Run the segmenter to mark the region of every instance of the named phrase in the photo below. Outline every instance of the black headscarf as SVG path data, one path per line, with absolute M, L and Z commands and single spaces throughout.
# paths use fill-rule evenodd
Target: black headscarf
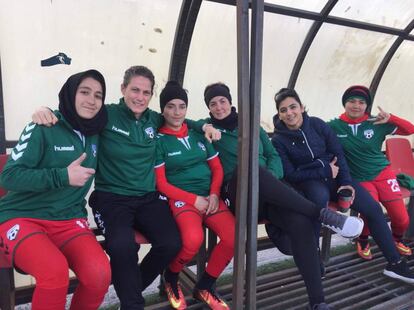
M 83 135 L 88 136 L 98 134 L 106 125 L 108 118 L 106 109 L 104 103 L 106 92 L 105 80 L 102 74 L 96 70 L 87 70 L 70 76 L 62 87 L 59 93 L 59 110 L 67 122 L 71 125 L 73 129 L 80 131 Z M 101 84 L 103 96 L 102 99 L 102 106 L 98 113 L 91 119 L 85 119 L 80 117 L 76 111 L 75 100 L 77 90 L 81 82 L 88 77 L 93 78 Z
M 238 127 L 238 115 L 236 111 L 235 107 L 231 107 L 231 112 L 228 116 L 221 120 L 217 119 L 210 113 L 211 121 L 212 124 L 221 128 L 232 131 Z

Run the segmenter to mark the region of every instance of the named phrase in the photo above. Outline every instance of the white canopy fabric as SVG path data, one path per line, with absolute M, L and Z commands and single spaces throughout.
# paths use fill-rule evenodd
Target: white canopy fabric
M 33 110 L 42 104 L 56 109 L 58 89 L 71 73 L 91 68 L 100 69 L 106 78 L 108 91 L 107 103 L 118 101 L 123 73 L 129 66 L 140 64 L 148 66 L 156 76 L 156 92 L 150 107 L 158 110 L 158 94 L 168 79 L 171 56 L 181 5 L 186 1 L 174 0 L 36 0 L 16 1 L 0 0 L 0 59 L 6 134 L 7 140 L 17 140 L 22 127 L 29 121 Z M 342 110 L 340 99 L 345 88 L 353 84 L 362 84 L 370 86 L 386 54 L 397 39 L 397 35 L 366 30 L 325 22 L 316 34 L 308 49 L 297 77 L 295 87 L 311 114 L 327 120 L 337 116 Z M 207 84 L 218 81 L 226 82 L 230 87 L 236 104 L 237 88 L 236 7 L 219 1 L 202 1 L 190 43 L 183 84 L 189 91 L 189 116 L 196 119 L 208 115 L 203 100 L 203 90 Z M 277 90 L 287 86 L 300 50 L 314 22 L 310 19 L 266 12 L 264 18 L 264 27 L 261 124 L 269 131 L 273 130 L 272 117 L 275 113 L 273 97 Z M 412 39 L 403 41 L 394 54 L 380 79 L 374 103 L 373 113 L 378 105 L 388 111 L 414 121 L 414 105 L 410 103 L 414 95 L 413 79 L 414 65 L 414 43 Z M 330 12 L 328 16 L 403 30 L 414 20 L 414 7 L 411 0 L 382 1 L 378 0 L 339 0 Z M 318 14 L 327 4 L 327 0 L 270 0 L 267 4 Z M 41 60 L 63 53 L 72 59 L 70 65 L 61 64 L 45 67 L 40 65 Z

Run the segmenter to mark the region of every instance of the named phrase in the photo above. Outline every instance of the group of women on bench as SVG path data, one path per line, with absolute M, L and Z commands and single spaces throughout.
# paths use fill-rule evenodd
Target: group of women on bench
M 144 66 L 134 66 L 126 70 L 121 88 L 122 96 L 118 104 L 104 105 L 106 87 L 103 76 L 94 69 L 70 76 L 59 93 L 59 110 L 54 112 L 42 107 L 34 116 L 34 122 L 26 126 L 4 169 L 1 179 L 2 184 L 9 192 L 0 202 L 0 250 L 16 268 L 35 277 L 36 285 L 31 309 L 64 309 L 68 284 L 68 267 L 74 271 L 80 282 L 71 301 L 71 309 L 98 309 L 112 278 L 122 309 L 144 309 L 143 291 L 160 273 L 170 305 L 176 309 L 186 309 L 186 302 L 178 281 L 179 273 L 198 251 L 203 239 L 203 224 L 215 231 L 220 240 L 211 253 L 205 272 L 195 286 L 193 296 L 213 309 L 230 309 L 225 300 L 214 290 L 216 280 L 233 257 L 235 223 L 234 212 L 237 181 L 238 133 L 238 114 L 233 106 L 229 88 L 221 82 L 205 87 L 204 100 L 211 117 L 197 122 L 185 119 L 188 105 L 187 92 L 177 82 L 169 81 L 160 94 L 160 114 L 148 108 L 155 82 L 152 72 Z M 411 255 L 411 250 L 400 240 L 409 222 L 395 177 L 381 151 L 381 144 L 388 133 L 413 134 L 414 125 L 381 110 L 375 120 L 368 120 L 371 103 L 370 91 L 362 86 L 352 86 L 343 95 L 344 114 L 327 124 L 318 118 L 308 116 L 296 92 L 291 89 L 281 89 L 275 97 L 278 114 L 274 118 L 275 132 L 271 143 L 262 127 L 260 132 L 259 155 L 259 220 L 268 220 L 269 236 L 282 251 L 292 255 L 305 283 L 311 309 L 330 309 L 325 302 L 321 279 L 324 269 L 319 256 L 319 231 L 322 224 L 347 238 L 357 238 L 362 231 L 363 222 L 360 218 L 344 216 L 327 208 L 328 201 L 337 199 L 338 190 L 347 189 L 352 193 L 352 208 L 361 214 L 374 239 L 388 261 L 384 275 L 414 284 L 414 275 L 399 255 Z M 85 197 L 95 177 L 95 189 L 89 200 L 97 225 L 103 231 L 110 264 L 86 222 Z M 139 230 L 152 244 L 151 249 L 138 266 L 138 250 L 140 246 L 134 239 L 134 230 Z M 357 241 L 359 254 L 365 258 L 371 258 L 367 228 Z M 388 227 L 377 200 L 387 207 L 392 223 L 392 234 Z

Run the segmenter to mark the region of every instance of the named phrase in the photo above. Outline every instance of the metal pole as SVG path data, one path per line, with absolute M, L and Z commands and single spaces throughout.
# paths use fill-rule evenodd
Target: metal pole
M 263 44 L 263 26 L 264 4 L 264 0 L 257 0 L 252 2 L 252 18 L 250 72 L 250 161 L 249 190 L 249 203 L 247 217 L 247 235 L 246 280 L 246 308 L 252 310 L 256 310 L 256 282 L 257 260 L 257 225 L 258 219 L 259 165 L 259 151 L 260 112 L 261 96 L 262 56 Z
M 3 90 L 2 80 L 1 61 L 1 57 L 0 60 L 0 153 L 2 154 L 6 153 L 6 144 L 5 125 L 4 109 Z
M 243 309 L 243 296 L 245 263 L 246 233 L 246 223 L 248 202 L 249 166 L 249 130 L 250 126 L 249 95 L 249 25 L 248 14 L 249 0 L 237 0 L 237 51 L 238 85 L 238 126 L 239 134 L 238 139 L 239 145 L 238 154 L 238 177 L 236 205 L 236 234 L 235 239 L 236 243 L 234 260 L 233 283 L 233 309 Z

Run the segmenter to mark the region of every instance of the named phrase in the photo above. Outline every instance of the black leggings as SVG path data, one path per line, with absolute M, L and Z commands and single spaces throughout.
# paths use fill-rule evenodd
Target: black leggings
M 320 260 L 318 252 L 318 243 L 314 236 L 314 221 L 303 215 L 286 209 L 274 207 L 270 207 L 268 210 L 268 220 L 275 226 L 283 230 L 288 236 L 290 240 L 290 246 L 294 260 L 303 279 L 308 293 L 309 301 L 312 306 L 319 303 L 324 302 L 324 296 L 322 284 L 320 264 Z
M 324 295 L 322 285 L 320 266 L 320 262 L 318 252 L 318 243 L 314 236 L 314 222 L 318 221 L 320 209 L 313 203 L 306 199 L 289 186 L 279 180 L 266 169 L 260 166 L 259 171 L 259 221 L 265 219 L 269 220 L 272 224 L 287 233 L 291 242 L 290 246 L 294 260 L 302 277 L 303 277 L 311 305 L 324 302 Z M 230 205 L 230 209 L 234 212 L 236 198 L 237 180 L 237 168 L 230 181 L 226 183 L 222 194 L 229 199 Z
M 400 261 L 400 257 L 394 243 L 391 232 L 383 214 L 381 207 L 365 189 L 356 181 L 352 181 L 351 185 L 355 190 L 355 198 L 350 208 L 362 214 L 365 218 L 375 241 L 383 253 L 388 262 L 393 263 Z M 335 180 L 331 179 L 327 180 L 311 180 L 300 183 L 297 186 L 304 194 L 309 199 L 321 208 L 327 205 L 330 200 L 336 201 L 338 185 Z
M 259 221 L 267 218 L 267 214 L 268 206 L 273 206 L 292 211 L 306 216 L 313 220 L 318 221 L 320 212 L 320 208 L 312 202 L 308 200 L 301 195 L 289 185 L 278 179 L 267 169 L 259 166 L 259 213 L 258 217 Z M 234 212 L 236 198 L 237 184 L 237 168 L 236 168 L 230 180 L 223 185 L 222 198 L 228 198 L 230 202 L 229 208 Z
M 121 304 L 121 309 L 136 310 L 144 309 L 144 300 L 141 291 L 151 284 L 154 280 L 174 258 L 181 248 L 181 240 L 178 229 L 166 201 L 159 198 L 159 194 L 154 192 L 138 197 L 119 195 L 113 193 L 98 191 L 94 191 L 89 199 L 89 203 L 92 208 L 98 227 L 104 230 L 107 253 L 110 257 L 113 284 Z M 151 249 L 138 267 L 138 251 L 140 246 L 134 240 L 134 229 L 139 230 L 151 244 Z

